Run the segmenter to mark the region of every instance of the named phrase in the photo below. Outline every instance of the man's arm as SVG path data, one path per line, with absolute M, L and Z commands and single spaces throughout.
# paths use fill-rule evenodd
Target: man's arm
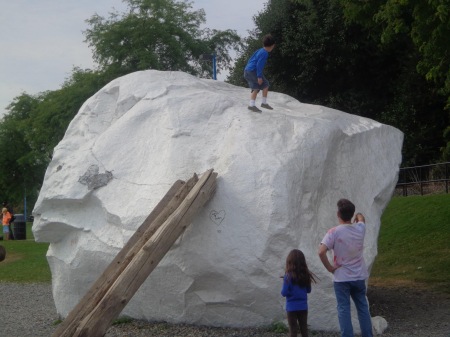
M 332 265 L 329 261 L 327 254 L 328 248 L 325 244 L 321 243 L 319 246 L 318 254 L 320 258 L 321 261 L 325 267 L 330 273 L 334 273 L 335 270 L 339 268 Z

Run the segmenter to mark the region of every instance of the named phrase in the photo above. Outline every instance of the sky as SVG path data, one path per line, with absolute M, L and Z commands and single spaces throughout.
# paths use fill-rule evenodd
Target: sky
M 91 49 L 84 41 L 84 36 L 82 32 L 89 27 L 84 21 L 96 13 L 104 17 L 108 17 L 110 12 L 116 10 L 121 13 L 125 11 L 128 6 L 121 0 L 0 0 L 0 117 L 6 112 L 6 108 L 14 98 L 25 92 L 32 95 L 49 90 L 58 90 L 65 80 L 70 77 L 73 67 L 88 68 L 93 69 L 95 65 L 92 59 Z M 248 31 L 255 28 L 252 17 L 264 9 L 266 1 L 258 0 L 192 0 L 194 10 L 204 8 L 206 15 L 206 27 L 223 30 L 228 29 L 236 30 L 241 37 L 248 36 Z M 223 80 L 225 76 L 220 74 L 217 79 Z

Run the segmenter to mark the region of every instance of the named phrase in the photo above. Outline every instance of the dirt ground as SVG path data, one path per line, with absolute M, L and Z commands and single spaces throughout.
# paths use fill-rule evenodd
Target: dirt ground
M 380 337 L 450 337 L 450 294 L 444 294 L 422 289 L 415 288 L 411 285 L 384 286 L 376 285 L 369 285 L 368 294 L 372 316 L 382 316 L 388 321 L 388 327 Z M 270 332 L 265 329 L 226 329 L 164 324 L 158 323 L 154 324 L 136 321 L 122 326 L 112 326 L 105 337 L 120 337 L 129 336 L 138 337 L 142 336 L 177 337 L 227 337 L 231 336 L 238 337 L 276 337 L 287 336 L 287 333 Z M 309 336 L 320 337 L 340 337 L 339 332 L 311 331 Z
M 450 337 L 450 295 L 419 288 L 415 285 L 395 284 L 377 284 L 369 283 L 368 294 L 372 316 L 382 316 L 388 321 L 388 327 L 381 337 Z M 11 337 L 40 337 L 52 335 L 56 327 L 54 323 L 58 318 L 53 300 L 51 284 L 26 284 L 0 283 L 0 291 L 2 295 L 2 314 L 0 318 L 0 336 Z M 173 325 L 166 323 L 152 323 L 141 321 L 134 321 L 110 327 L 105 337 L 232 337 L 287 337 L 288 333 L 281 333 L 265 328 L 244 329 L 218 328 L 184 325 Z M 309 335 L 313 337 L 340 337 L 339 332 L 311 331 Z
M 372 316 L 383 316 L 388 322 L 388 327 L 383 336 L 393 336 L 397 337 L 404 336 L 439 337 L 450 337 L 450 294 L 446 294 L 410 286 L 369 286 L 368 295 Z

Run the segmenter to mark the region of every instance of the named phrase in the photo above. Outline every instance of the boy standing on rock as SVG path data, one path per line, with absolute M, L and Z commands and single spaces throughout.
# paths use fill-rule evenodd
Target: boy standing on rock
M 250 57 L 244 70 L 244 77 L 247 81 L 251 90 L 251 97 L 248 109 L 254 112 L 262 112 L 255 104 L 256 98 L 260 90 L 263 90 L 263 95 L 261 107 L 272 110 L 273 109 L 267 102 L 267 98 L 269 87 L 269 83 L 263 74 L 263 70 L 270 52 L 275 48 L 275 40 L 270 34 L 263 37 L 263 47 L 254 52 L 254 54 Z

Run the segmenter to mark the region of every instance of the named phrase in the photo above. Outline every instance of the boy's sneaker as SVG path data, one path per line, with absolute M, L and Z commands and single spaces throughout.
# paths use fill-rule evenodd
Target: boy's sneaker
M 248 109 L 254 112 L 262 113 L 261 112 L 263 111 L 261 110 L 255 106 L 248 106 Z
M 266 103 L 262 103 L 261 106 L 262 107 L 270 110 L 274 110 L 273 109 L 270 105 Z

